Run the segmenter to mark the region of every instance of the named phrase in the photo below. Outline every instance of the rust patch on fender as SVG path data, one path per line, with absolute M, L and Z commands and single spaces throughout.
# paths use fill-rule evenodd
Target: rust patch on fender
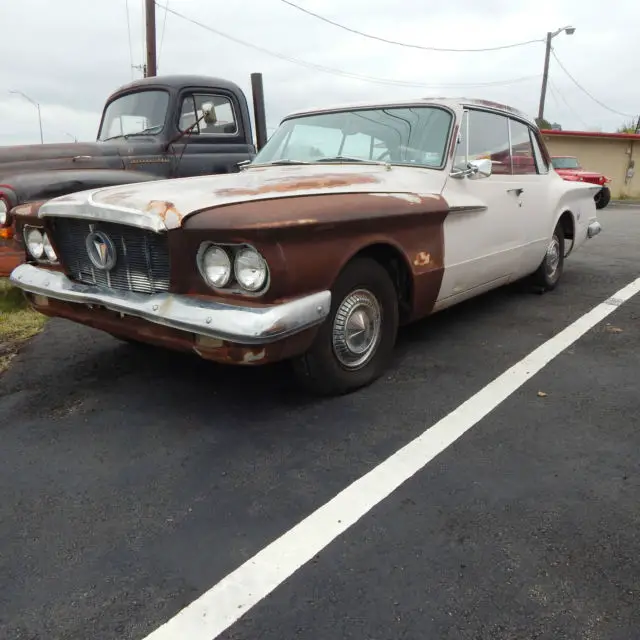
M 256 188 L 228 188 L 215 191 L 215 195 L 222 196 L 256 196 L 271 193 L 286 193 L 311 189 L 329 189 L 337 187 L 345 187 L 358 184 L 373 184 L 380 181 L 373 175 L 367 174 L 324 174 L 317 177 L 301 179 L 296 177 L 288 178 L 280 178 L 266 183 Z
M 159 216 L 167 227 L 179 226 L 182 220 L 183 216 L 176 208 L 173 202 L 154 200 L 149 202 L 145 208 L 145 212 L 153 213 Z

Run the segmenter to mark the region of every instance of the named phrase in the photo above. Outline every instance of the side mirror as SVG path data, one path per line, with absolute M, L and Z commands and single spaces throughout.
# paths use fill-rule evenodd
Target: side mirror
M 204 121 L 209 124 L 214 124 L 217 122 L 217 118 L 214 106 L 212 102 L 206 102 L 201 105 L 202 112 Z
M 455 168 L 450 174 L 451 177 L 459 179 L 466 177 L 472 179 L 476 179 L 488 177 L 492 174 L 492 161 L 489 159 L 483 158 L 485 159 L 472 160 L 467 163 L 467 169 L 461 169 Z
M 473 172 L 468 176 L 473 179 L 478 178 L 483 178 L 491 176 L 492 172 L 492 161 L 489 159 L 481 159 L 479 160 L 474 160 L 470 161 L 468 165 Z

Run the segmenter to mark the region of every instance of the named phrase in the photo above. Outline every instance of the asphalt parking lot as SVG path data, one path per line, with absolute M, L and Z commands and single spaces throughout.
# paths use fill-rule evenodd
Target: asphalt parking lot
M 568 260 L 560 288 L 542 297 L 510 286 L 451 309 L 402 331 L 393 368 L 375 385 L 345 397 L 321 401 L 298 395 L 284 366 L 247 370 L 220 367 L 182 355 L 130 347 L 90 329 L 55 320 L 22 353 L 0 381 L 1 492 L 0 513 L 0 639 L 143 639 L 253 556 L 558 333 L 639 276 L 640 207 L 613 205 L 598 213 L 604 232 Z M 218 636 L 226 639 L 341 638 L 358 640 L 417 639 L 637 639 L 640 626 L 640 520 L 639 342 L 640 295 L 631 298 L 568 347 L 468 431 L 275 588 Z M 176 640 L 205 638 L 185 628 Z

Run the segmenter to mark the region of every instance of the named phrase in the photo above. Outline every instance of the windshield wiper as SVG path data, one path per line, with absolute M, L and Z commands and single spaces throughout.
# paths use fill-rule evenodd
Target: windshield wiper
M 131 133 L 125 134 L 125 139 L 134 136 L 148 135 L 152 135 L 156 129 L 155 134 L 162 130 L 163 124 L 158 124 L 160 125 L 155 125 L 144 129 L 140 131 Z
M 386 165 L 389 163 L 382 161 L 372 160 L 362 159 L 362 158 L 346 156 L 342 155 L 336 156 L 319 158 L 315 159 L 315 162 L 355 162 L 371 164 L 382 165 Z
M 307 161 L 288 159 L 281 159 L 268 162 L 263 164 L 270 165 L 294 165 L 311 164 Z

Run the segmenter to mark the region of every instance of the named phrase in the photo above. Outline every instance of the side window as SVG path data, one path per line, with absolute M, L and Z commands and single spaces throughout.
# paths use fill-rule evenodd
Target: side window
M 537 174 L 537 170 L 530 134 L 530 127 L 524 123 L 510 119 L 510 125 L 513 174 L 523 175 L 524 174 Z
M 492 159 L 492 174 L 511 174 L 512 169 L 509 139 L 509 123 L 507 117 L 493 113 L 470 109 L 468 119 L 468 160 Z
M 232 103 L 227 97 L 213 94 L 196 93 L 186 96 L 183 100 L 180 114 L 179 127 L 183 132 L 201 118 L 197 125 L 192 131 L 203 135 L 234 135 L 238 133 L 238 127 Z
M 547 174 L 549 171 L 549 167 L 546 161 L 538 140 L 537 136 L 533 130 L 530 130 L 530 135 L 535 159 L 538 171 L 538 173 L 543 174 Z

